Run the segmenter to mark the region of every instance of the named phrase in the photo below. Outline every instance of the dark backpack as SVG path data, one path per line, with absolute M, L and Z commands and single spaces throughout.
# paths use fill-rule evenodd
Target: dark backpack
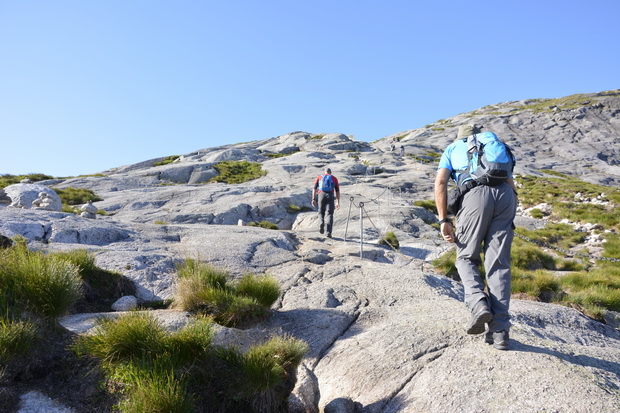
M 332 192 L 334 189 L 334 184 L 332 175 L 328 174 L 324 174 L 326 175 L 322 175 L 321 179 L 319 181 L 319 189 L 323 192 Z
M 513 172 L 516 161 L 509 147 L 499 140 L 499 139 L 493 132 L 486 132 L 472 135 L 464 139 L 468 146 L 468 170 L 459 176 L 459 185 L 469 176 L 479 184 L 491 186 L 496 186 L 506 182 Z

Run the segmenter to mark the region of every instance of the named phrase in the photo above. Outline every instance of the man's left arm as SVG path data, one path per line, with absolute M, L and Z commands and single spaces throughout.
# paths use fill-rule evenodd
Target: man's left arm
M 338 182 L 336 178 L 336 184 L 334 189 L 336 194 L 336 209 L 339 209 L 340 207 L 340 190 Z

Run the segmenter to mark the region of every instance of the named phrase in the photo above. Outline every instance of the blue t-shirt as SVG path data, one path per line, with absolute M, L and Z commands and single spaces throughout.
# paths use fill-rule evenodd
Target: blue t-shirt
M 450 170 L 452 179 L 456 182 L 458 182 L 458 178 L 462 172 L 466 171 L 468 167 L 468 155 L 467 157 L 468 146 L 467 142 L 462 139 L 458 139 L 447 147 L 440 159 L 438 169 L 444 168 Z

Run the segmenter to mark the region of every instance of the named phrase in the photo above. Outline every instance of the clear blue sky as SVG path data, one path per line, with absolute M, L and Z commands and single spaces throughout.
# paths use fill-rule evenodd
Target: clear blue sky
M 344 133 L 366 142 L 495 103 L 532 98 L 548 98 L 620 88 L 620 0 L 507 1 L 325 0 L 238 1 L 158 0 L 0 0 L 0 174 L 44 173 L 60 177 L 88 174 L 157 157 L 181 154 L 208 147 L 268 138 L 299 130 L 315 133 Z

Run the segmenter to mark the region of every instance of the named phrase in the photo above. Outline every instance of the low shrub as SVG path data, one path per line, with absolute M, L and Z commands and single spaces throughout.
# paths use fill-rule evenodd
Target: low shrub
M 6 362 L 15 355 L 24 354 L 28 352 L 38 338 L 38 328 L 34 323 L 25 321 L 12 321 L 0 317 L 0 362 Z
M 15 244 L 11 249 L 3 250 L 0 259 L 0 283 L 4 288 L 4 298 L 12 311 L 18 314 L 23 310 L 28 310 L 42 317 L 56 318 L 66 313 L 77 301 L 80 297 L 82 292 L 82 281 L 79 275 L 79 267 L 67 261 L 54 256 L 46 256 L 40 252 L 29 250 L 24 239 L 17 239 Z
M 95 264 L 95 254 L 84 249 L 75 249 L 70 251 L 56 252 L 49 254 L 61 260 L 67 261 L 78 267 L 79 271 L 79 275 L 82 280 L 82 296 L 75 305 L 75 311 L 82 312 L 86 312 L 109 311 L 110 306 L 119 298 L 126 295 L 135 295 L 135 286 L 133 281 L 119 273 L 99 268 Z
M 562 295 L 561 285 L 559 279 L 552 274 L 544 270 L 530 271 L 523 271 L 519 269 L 513 269 L 512 274 L 511 289 L 512 293 L 523 293 L 547 302 L 552 301 L 557 297 Z
M 93 191 L 89 189 L 68 187 L 64 189 L 52 188 L 59 196 L 61 200 L 64 208 L 65 207 L 71 208 L 71 212 L 73 210 L 72 206 L 84 204 L 90 201 L 94 202 L 104 200 L 97 195 Z
M 286 208 L 288 213 L 293 214 L 304 212 L 313 211 L 313 209 L 309 207 L 305 206 L 298 206 L 292 203 L 290 203 Z
M 257 222 L 250 222 L 249 224 L 250 226 L 259 227 L 267 229 L 278 230 L 279 228 L 277 224 L 264 220 L 265 221 Z
M 163 345 L 166 333 L 162 326 L 149 313 L 131 312 L 118 318 L 103 318 L 98 325 L 96 334 L 79 337 L 73 347 L 79 355 L 87 354 L 100 360 L 107 366 L 118 362 L 137 361 L 151 354 L 158 354 L 164 349 Z
M 435 201 L 433 200 L 417 200 L 419 201 L 414 201 L 414 205 L 417 206 L 421 207 L 426 209 L 434 214 L 438 213 Z
M 279 294 L 279 287 L 273 278 L 265 276 L 257 277 L 247 273 L 236 285 L 228 283 L 229 274 L 204 263 L 193 260 L 187 260 L 178 266 L 179 281 L 174 302 L 174 306 L 185 310 L 211 316 L 217 323 L 227 326 L 237 326 L 248 321 L 262 318 L 269 314 L 269 308 L 277 298 Z
M 180 158 L 180 156 L 176 155 L 174 156 L 169 156 L 162 160 L 162 161 L 155 162 L 154 161 L 153 166 L 161 166 L 169 164 Z
M 255 299 L 262 305 L 266 307 L 270 307 L 278 300 L 280 293 L 280 287 L 276 279 L 267 275 L 257 276 L 253 274 L 246 274 L 236 285 L 235 290 L 241 294 Z
M 252 346 L 245 355 L 235 348 L 214 347 L 211 342 L 213 335 L 210 319 L 206 318 L 193 319 L 188 325 L 173 333 L 166 332 L 158 322 L 148 315 L 127 314 L 115 319 L 102 321 L 94 335 L 78 337 L 72 347 L 81 356 L 89 356 L 98 360 L 107 379 L 109 390 L 120 398 L 117 408 L 124 412 L 252 411 L 258 412 L 283 411 L 288 397 L 294 386 L 296 369 L 309 348 L 304 342 L 288 337 L 275 337 L 263 344 Z
M 255 163 L 244 161 L 222 161 L 212 166 L 220 173 L 208 182 L 220 182 L 230 184 L 235 184 L 242 183 L 259 178 L 267 174 L 267 172 L 261 169 L 262 165 L 259 163 Z
M 6 174 L 0 175 L 0 188 L 4 188 L 10 185 L 20 183 L 23 179 L 28 179 L 33 182 L 37 182 L 43 180 L 54 179 L 54 177 L 48 175 L 37 173 L 22 175 L 17 175 Z
M 379 244 L 389 246 L 395 249 L 399 249 L 399 242 L 397 237 L 395 233 L 393 232 L 387 232 L 384 237 L 379 240 Z

